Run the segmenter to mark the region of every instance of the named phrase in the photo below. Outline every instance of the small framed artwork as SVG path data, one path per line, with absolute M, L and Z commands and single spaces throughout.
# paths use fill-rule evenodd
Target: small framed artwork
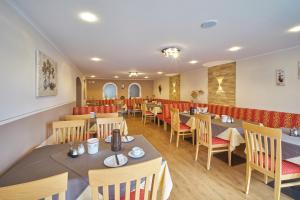
M 121 87 L 121 89 L 124 89 L 125 88 L 125 84 L 122 84 Z
M 38 50 L 36 52 L 36 96 L 40 97 L 45 96 L 53 96 L 57 95 L 57 63 L 51 58 L 42 52 Z
M 298 78 L 300 81 L 300 59 L 298 62 Z
M 276 70 L 276 85 L 279 86 L 285 86 L 285 81 L 286 83 L 285 76 L 285 71 L 281 69 L 277 69 L 279 70 Z

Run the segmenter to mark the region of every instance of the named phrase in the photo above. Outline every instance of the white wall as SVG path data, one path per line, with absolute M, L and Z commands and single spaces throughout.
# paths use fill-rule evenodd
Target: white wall
M 23 17 L 12 7 L 5 1 L 0 1 L 0 80 L 1 81 L 0 88 L 1 95 L 0 102 L 0 125 L 18 118 L 29 115 L 33 113 L 75 101 L 75 95 L 76 77 L 81 75 L 77 69 L 69 63 L 67 59 L 44 37 Z M 36 72 L 35 63 L 35 51 L 38 49 L 42 51 L 49 56 L 58 62 L 58 95 L 51 97 L 36 97 L 36 89 L 35 76 Z
M 180 75 L 180 99 L 183 101 L 190 101 L 192 100 L 191 93 L 194 90 L 203 90 L 204 94 L 197 99 L 192 101 L 197 102 L 206 103 L 207 103 L 208 87 L 208 72 L 207 68 L 201 67 L 199 69 L 182 73 Z
M 300 81 L 298 78 L 297 63 L 300 59 L 300 47 L 289 49 L 290 50 L 279 51 L 266 55 L 259 56 L 248 59 L 237 61 L 237 66 L 236 99 L 236 103 L 238 107 L 246 107 L 270 110 L 296 113 L 300 113 Z M 286 76 L 286 86 L 276 86 L 275 79 L 275 69 L 281 69 L 285 70 Z
M 154 94 L 156 98 L 163 99 L 169 99 L 169 77 L 162 77 L 162 78 L 155 80 L 154 81 L 153 90 L 153 94 Z M 159 93 L 158 86 L 161 85 L 162 89 L 161 94 Z

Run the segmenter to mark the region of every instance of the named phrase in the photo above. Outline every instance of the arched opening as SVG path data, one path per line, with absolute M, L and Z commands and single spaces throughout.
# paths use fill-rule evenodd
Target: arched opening
M 81 81 L 79 77 L 77 77 L 76 80 L 76 106 L 81 106 L 82 104 L 82 86 Z
M 141 85 L 138 83 L 131 83 L 128 87 L 128 97 L 131 98 L 140 98 L 142 97 L 141 90 Z
M 109 82 L 107 84 L 106 82 L 103 86 L 103 91 L 102 93 L 103 99 L 116 99 L 118 95 L 117 86 L 115 83 Z

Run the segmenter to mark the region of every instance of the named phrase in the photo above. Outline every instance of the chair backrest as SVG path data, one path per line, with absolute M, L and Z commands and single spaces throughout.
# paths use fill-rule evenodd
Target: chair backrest
M 176 130 L 174 131 L 178 131 L 180 128 L 180 120 L 179 113 L 179 109 L 175 108 L 170 107 L 172 108 L 170 108 L 171 120 L 171 129 Z
M 113 112 L 115 113 L 97 113 L 96 116 L 98 118 L 115 118 L 119 117 L 119 116 L 118 112 Z
M 0 199 L 3 200 L 26 200 L 33 199 L 37 200 L 38 199 L 52 199 L 52 195 L 58 194 L 59 200 L 65 200 L 65 193 L 67 190 L 68 176 L 68 172 L 42 179 L 29 182 L 0 188 Z
M 123 128 L 124 124 L 124 118 L 122 117 L 118 117 L 114 118 L 97 118 L 97 138 L 100 139 L 104 139 L 108 136 L 111 135 L 113 129 L 120 129 L 121 131 L 122 136 L 125 133 L 122 133 Z
M 143 115 L 147 112 L 145 111 L 149 111 L 148 110 L 146 103 L 142 103 L 141 106 L 142 113 Z
M 85 133 L 86 133 L 90 132 L 88 131 L 90 127 L 90 121 L 91 117 L 90 114 L 86 114 L 82 115 L 65 115 L 64 118 L 65 121 L 83 120 L 85 121 Z M 83 138 L 86 139 L 88 138 Z M 85 136 L 87 136 L 86 134 Z
M 119 200 L 120 196 L 126 200 L 132 199 L 130 196 L 131 183 L 136 181 L 136 186 L 134 195 L 136 200 L 142 199 L 146 200 L 150 199 L 155 200 L 157 199 L 157 193 L 159 181 L 159 177 L 158 177 L 162 161 L 162 158 L 158 158 L 156 159 L 140 163 L 119 168 L 115 168 L 95 170 L 89 170 L 89 183 L 92 189 L 92 194 L 93 200 L 98 200 L 98 187 L 103 187 L 103 200 L 109 200 L 109 186 L 114 184 L 114 194 L 115 200 Z M 120 194 L 120 184 L 125 182 L 126 186 L 125 194 Z M 141 179 L 145 179 L 145 187 L 143 188 L 141 184 Z M 140 191 L 144 188 L 144 193 Z M 145 198 L 140 198 L 142 196 Z
M 85 131 L 85 121 L 83 120 L 74 120 L 72 121 L 57 121 L 53 122 L 52 127 L 53 125 L 53 134 L 55 134 L 57 144 L 62 144 L 70 142 L 79 142 L 83 141 L 87 139 L 87 134 Z
M 282 132 L 281 129 L 277 129 L 265 127 L 249 123 L 244 122 L 243 125 L 246 142 L 247 158 L 247 163 L 257 170 L 271 177 L 274 177 L 276 173 L 280 173 L 278 174 L 281 175 L 281 136 Z
M 211 115 L 207 114 L 196 114 L 195 117 L 195 121 L 197 137 L 197 142 L 198 142 L 203 145 L 208 146 L 212 145 L 212 138 L 211 119 Z

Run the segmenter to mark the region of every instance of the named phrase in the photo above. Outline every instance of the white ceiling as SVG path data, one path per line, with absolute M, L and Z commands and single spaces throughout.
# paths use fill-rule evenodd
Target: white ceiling
M 191 70 L 201 67 L 203 63 L 219 60 L 235 60 L 253 56 L 276 50 L 300 45 L 300 34 L 286 32 L 291 26 L 300 25 L 300 0 L 190 0 L 14 0 L 17 7 L 24 12 L 27 17 L 68 57 L 84 74 L 89 75 L 93 74 L 101 78 L 112 78 L 115 74 L 123 78 L 128 78 L 128 71 L 136 71 L 144 73 L 152 79 L 163 76 L 156 74 L 157 70 L 166 73 L 174 73 Z M 176 61 L 164 58 L 159 50 L 169 46 L 179 46 L 182 50 L 182 56 Z M 97 15 L 100 19 L 99 23 L 91 24 L 79 20 L 78 13 L 83 11 L 89 11 Z M 210 19 L 218 19 L 217 27 L 205 30 L 200 28 L 201 22 Z M 226 50 L 232 46 L 242 46 L 243 50 L 236 52 L 230 52 Z M 103 61 L 96 63 L 88 60 L 92 57 L 101 57 Z M 189 60 L 199 60 L 198 64 L 194 65 L 188 64 Z

